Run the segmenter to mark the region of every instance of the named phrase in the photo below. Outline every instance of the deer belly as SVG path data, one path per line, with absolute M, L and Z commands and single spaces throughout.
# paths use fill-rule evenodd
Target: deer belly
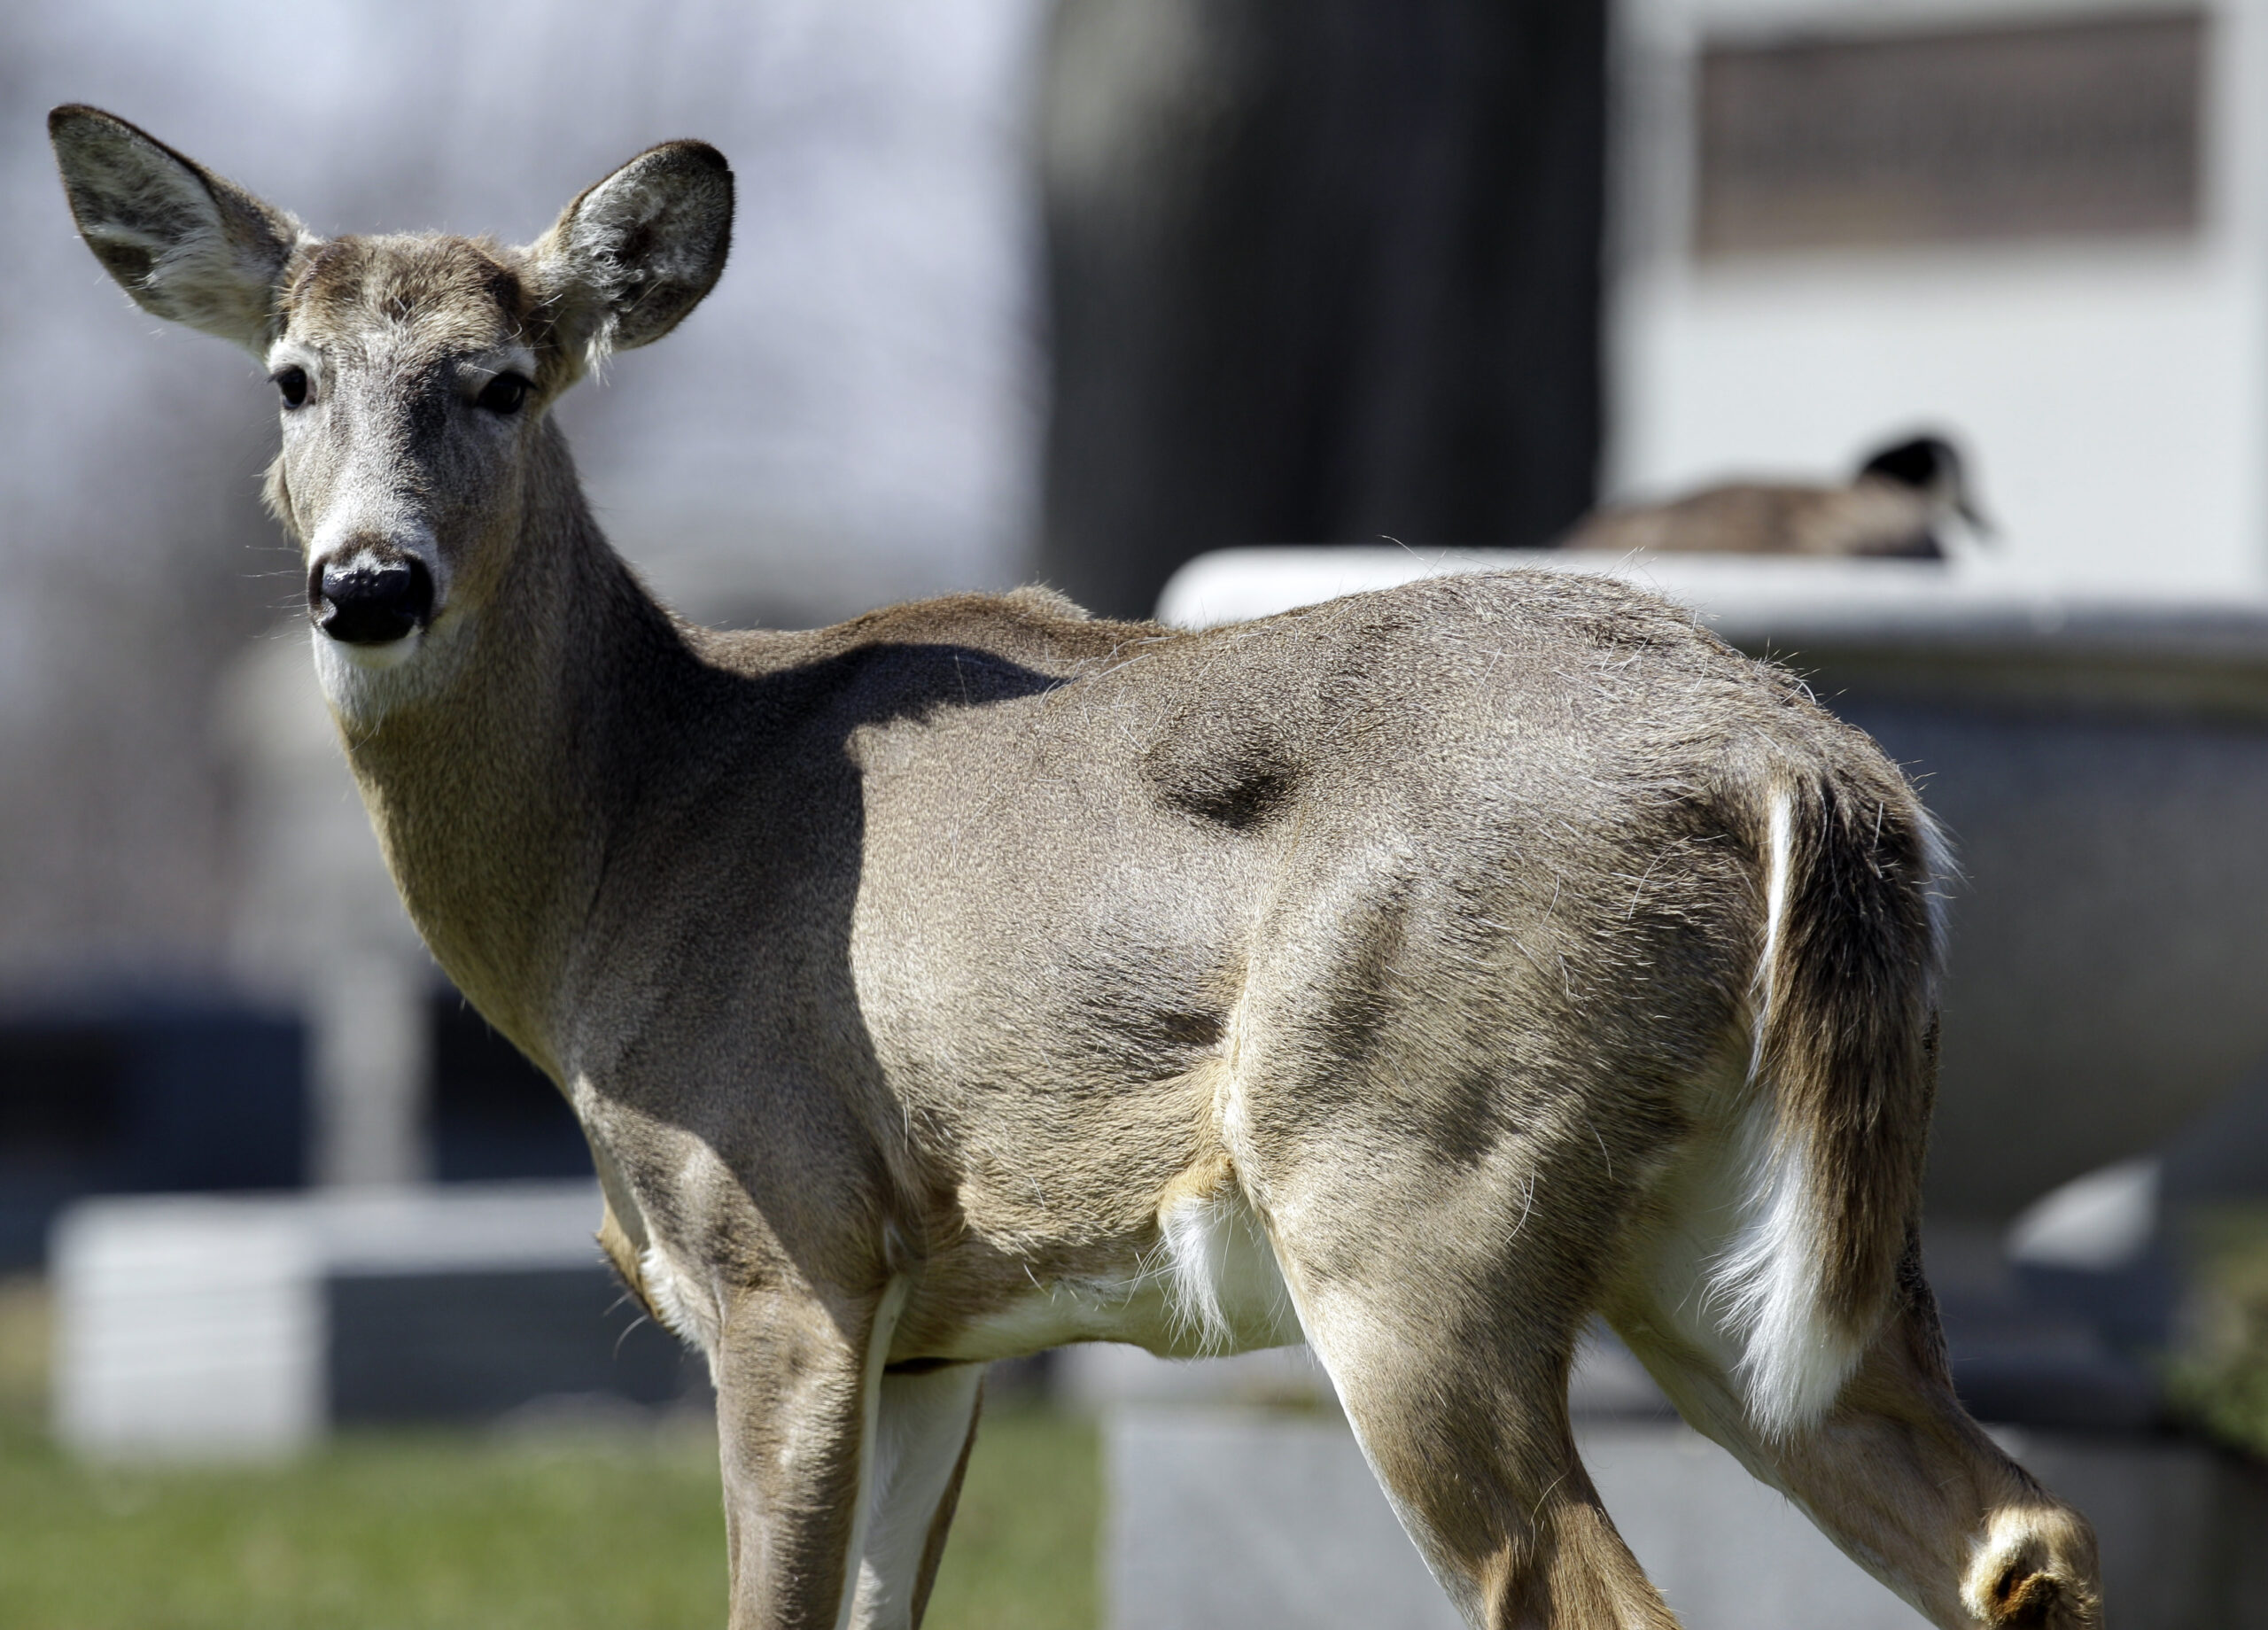
M 1121 1274 L 1106 1277 L 1032 1278 L 1027 1289 L 958 1326 L 939 1356 L 970 1362 L 1016 1356 L 1080 1340 L 1130 1342 L 1166 1356 L 1194 1357 L 1295 1344 L 1305 1337 L 1265 1230 L 1240 1192 L 1230 1186 L 1202 1194 L 1181 1194 L 1160 1207 L 1158 1238 Z

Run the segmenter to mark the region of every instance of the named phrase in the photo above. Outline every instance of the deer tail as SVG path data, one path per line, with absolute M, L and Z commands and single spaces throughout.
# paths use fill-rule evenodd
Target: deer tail
M 1826 1413 L 1881 1325 L 1895 1293 L 1899 1263 L 1918 1218 L 1921 1179 L 1936 1077 L 1936 996 L 1942 943 L 1938 882 L 1951 874 L 1942 836 L 1902 777 L 1870 749 L 1824 765 L 1773 764 L 1738 797 L 1759 874 L 1761 931 L 1749 1005 L 1752 1041 L 1738 1136 L 1736 1215 L 1730 1241 L 1712 1264 L 1711 1292 L 1737 1353 L 1734 1370 L 1753 1422 L 1769 1437 L 1782 1438 L 1814 1424 Z

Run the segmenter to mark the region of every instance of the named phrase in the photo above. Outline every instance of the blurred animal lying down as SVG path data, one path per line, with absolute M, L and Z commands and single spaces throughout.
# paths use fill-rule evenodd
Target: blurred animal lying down
M 1947 530 L 1961 522 L 1974 534 L 1989 532 L 1967 488 L 1962 460 L 1953 445 L 1932 434 L 1897 442 L 1869 455 L 1847 485 L 1819 485 L 1747 482 L 1713 486 L 1666 502 L 1603 508 L 1589 515 L 1559 541 L 1562 547 L 1627 553 L 1650 550 L 1757 555 L 1944 559 Z

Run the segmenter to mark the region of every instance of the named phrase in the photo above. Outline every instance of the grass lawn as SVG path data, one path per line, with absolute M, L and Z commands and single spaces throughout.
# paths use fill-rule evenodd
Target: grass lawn
M 134 1470 L 83 1466 L 58 1453 L 42 1432 L 27 1324 L 39 1318 L 26 1290 L 0 1295 L 0 1625 L 10 1630 L 719 1630 L 725 1617 L 724 1544 L 713 1440 L 701 1429 L 540 1437 L 478 1433 L 356 1434 L 296 1463 L 256 1469 Z M 1004 1409 L 988 1415 L 927 1623 L 934 1630 L 1088 1630 L 1094 1625 L 1099 1466 L 1092 1426 L 1042 1410 Z

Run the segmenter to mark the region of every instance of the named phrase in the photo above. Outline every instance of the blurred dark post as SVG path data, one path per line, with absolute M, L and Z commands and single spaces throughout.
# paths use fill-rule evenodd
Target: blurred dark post
M 1052 330 L 1052 418 L 1047 448 L 1042 576 L 1101 613 L 1146 616 L 1173 569 L 1207 548 L 1247 543 L 1401 540 L 1415 545 L 1518 546 L 1544 543 L 1590 505 L 1600 423 L 1599 323 L 1606 32 L 1604 0 L 1059 0 L 1048 47 L 1040 126 Z

